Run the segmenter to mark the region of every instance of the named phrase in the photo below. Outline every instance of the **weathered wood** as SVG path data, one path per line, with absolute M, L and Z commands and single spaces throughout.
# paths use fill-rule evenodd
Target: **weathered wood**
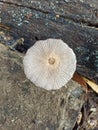
M 27 0 L 18 0 L 20 1 L 14 0 L 0 0 L 3 2 L 12 5 L 10 4 L 14 5 L 13 4 L 17 6 L 25 7 L 45 13 L 51 13 L 51 15 L 55 14 L 53 15 L 59 14 L 61 18 L 62 17 L 63 17 L 70 20 L 74 20 L 76 22 L 89 24 L 93 24 L 93 25 L 98 23 L 98 16 L 97 18 L 98 14 L 98 1 L 96 0 L 91 1 L 93 0 L 84 1 L 86 0 L 77 0 L 77 3 L 76 0 L 47 0 L 48 1 L 40 0 L 32 0 L 34 1 L 30 0 L 26 1 Z
M 25 51 L 27 49 L 36 42 L 36 40 L 51 38 L 60 38 L 64 40 L 69 46 L 73 48 L 77 56 L 77 71 L 81 74 L 91 79 L 94 79 L 98 84 L 98 32 L 97 28 L 98 18 L 98 6 L 97 8 L 98 1 L 97 0 L 93 1 L 87 1 L 87 2 L 78 0 L 77 2 L 69 0 L 54 1 L 50 0 L 44 1 L 43 0 L 39 1 L 39 0 L 35 1 L 27 0 L 29 1 L 23 0 L 19 1 L 15 0 L 2 0 L 1 4 L 0 5 L 1 14 L 0 15 L 1 19 L 1 23 L 10 27 L 12 29 L 8 30 L 5 30 L 6 35 L 8 35 L 14 38 L 15 39 L 23 37 L 25 39 L 24 44 L 24 46 L 18 46 L 17 49 L 21 51 Z M 2 29 L 4 32 L 3 28 Z

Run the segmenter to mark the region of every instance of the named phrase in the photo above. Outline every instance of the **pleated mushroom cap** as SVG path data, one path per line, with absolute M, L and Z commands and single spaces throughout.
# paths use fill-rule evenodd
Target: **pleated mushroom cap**
M 66 84 L 72 77 L 76 69 L 76 57 L 72 49 L 65 43 L 62 40 L 58 39 L 49 39 L 45 40 L 42 40 L 38 41 L 29 49 L 28 50 L 23 60 L 24 70 L 26 77 L 30 80 L 37 86 L 41 87 L 48 90 L 55 90 L 60 88 Z

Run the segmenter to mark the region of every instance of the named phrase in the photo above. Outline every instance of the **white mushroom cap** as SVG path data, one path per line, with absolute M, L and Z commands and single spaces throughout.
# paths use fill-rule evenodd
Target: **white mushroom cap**
M 72 49 L 65 43 L 62 40 L 58 39 L 48 39 L 46 40 L 42 40 L 38 41 L 29 49 L 28 50 L 23 60 L 24 67 L 24 71 L 25 73 L 27 78 L 31 80 L 35 85 L 43 88 L 49 90 L 55 90 L 60 88 L 66 84 L 72 77 L 76 69 L 76 57 Z

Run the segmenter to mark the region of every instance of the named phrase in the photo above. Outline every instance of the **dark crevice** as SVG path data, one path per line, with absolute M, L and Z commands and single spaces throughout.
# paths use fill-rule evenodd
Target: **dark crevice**
M 62 98 L 60 104 L 61 107 L 64 106 L 65 101 L 64 98 Z
M 74 19 L 73 17 L 61 15 L 62 14 L 58 14 L 60 18 L 63 18 L 74 22 L 79 24 L 83 24 L 90 27 L 97 28 L 98 28 L 98 23 L 92 23 L 89 21 L 83 20 L 85 19 L 81 19 L 77 20 L 79 19 Z M 57 14 L 53 12 L 47 11 L 45 9 L 45 11 L 41 9 L 32 7 L 33 6 L 27 5 L 23 5 L 18 3 L 14 3 L 1 0 L 0 1 L 1 2 L 3 2 L 1 3 L 12 5 L 21 7 L 25 7 L 29 9 L 36 10 L 34 11 L 39 11 L 43 13 L 48 14 L 53 13 L 56 17 Z
M 85 21 L 87 20 L 81 19 L 79 20 L 74 18 L 61 15 L 60 16 L 60 17 L 73 21 L 76 23 L 79 23 L 83 25 L 95 28 L 98 28 L 98 23 L 92 23 L 89 21 Z
M 98 28 L 98 23 L 94 24 L 92 23 L 88 23 L 88 24 L 89 27 L 93 27 Z
M 50 12 L 42 10 L 43 9 L 38 9 L 31 6 L 25 5 L 20 4 L 16 3 L 9 2 L 0 0 L 0 2 L 4 3 L 5 4 L 14 5 L 15 6 L 24 7 L 35 10 L 35 11 L 39 11 L 43 13 L 50 13 Z
M 35 40 L 38 41 L 40 39 L 36 36 L 35 35 Z

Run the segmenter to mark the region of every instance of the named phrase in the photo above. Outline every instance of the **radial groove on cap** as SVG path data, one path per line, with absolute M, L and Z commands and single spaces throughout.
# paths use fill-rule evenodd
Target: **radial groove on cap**
M 58 89 L 65 85 L 72 77 L 76 69 L 76 57 L 72 49 L 65 43 L 62 40 L 58 39 L 48 39 L 46 40 L 42 40 L 38 41 L 29 49 L 24 57 L 23 61 L 24 67 L 24 71 L 26 75 L 27 78 L 31 80 L 34 84 L 45 89 L 49 90 L 53 90 Z M 49 63 L 49 59 L 51 60 Z

